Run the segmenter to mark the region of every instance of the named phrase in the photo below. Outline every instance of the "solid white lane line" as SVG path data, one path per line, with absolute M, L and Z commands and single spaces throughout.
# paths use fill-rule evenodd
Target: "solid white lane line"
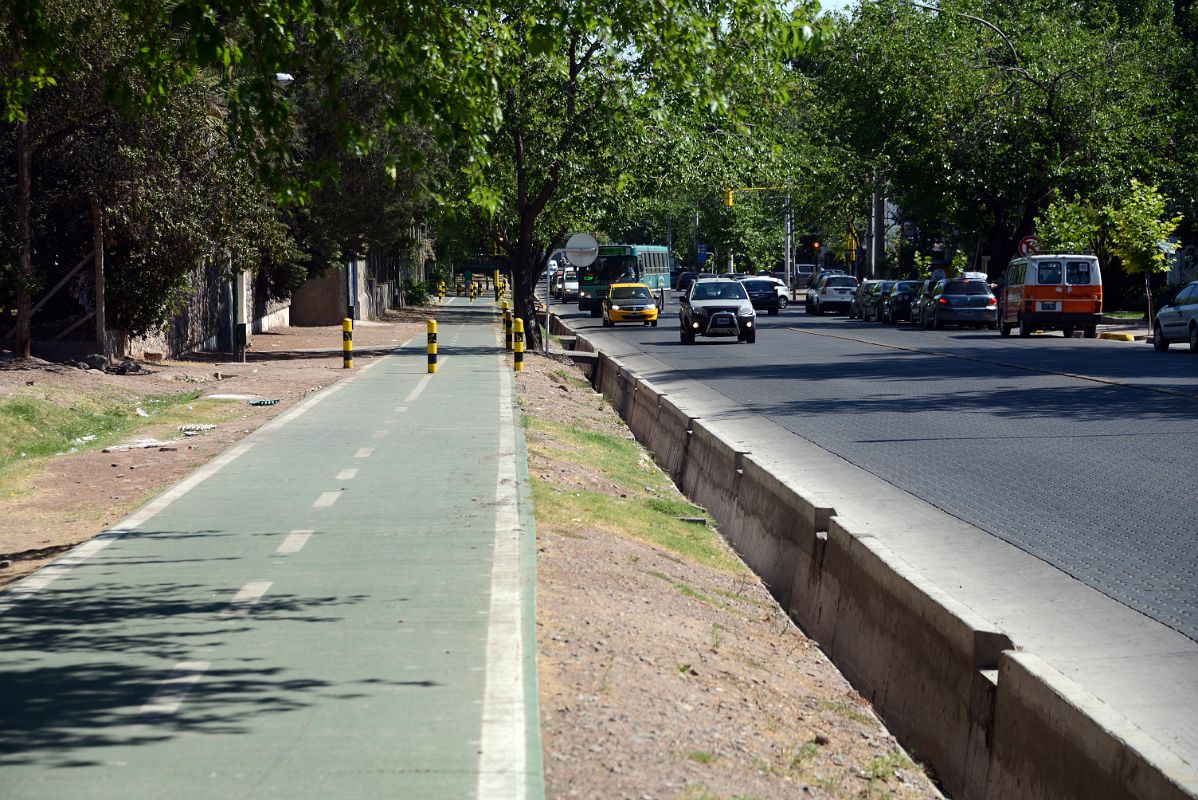
M 360 459 L 369 458 L 374 452 L 376 448 L 361 448 L 355 453 L 354 457 Z
M 405 399 L 404 402 L 411 403 L 423 393 L 433 375 L 431 374 L 426 374 L 420 379 L 416 385 Z
M 340 497 L 342 493 L 338 491 L 323 492 L 320 497 L 313 503 L 313 508 L 327 508 L 332 506 Z
M 176 664 L 169 677 L 161 682 L 158 689 L 149 701 L 140 707 L 139 714 L 147 715 L 160 714 L 172 714 L 176 712 L 191 690 L 210 667 L 212 663 L 205 661 L 187 661 Z
M 229 607 L 223 610 L 219 616 L 225 618 L 243 616 L 259 601 L 272 585 L 272 581 L 254 581 L 248 583 L 240 589 L 231 601 Z
M 359 468 L 347 468 L 341 470 L 336 477 L 336 480 L 351 480 L 356 477 L 359 471 Z
M 285 538 L 276 551 L 276 554 L 283 555 L 294 554 L 302 549 L 314 532 L 314 530 L 294 530 Z
M 384 429 L 380 429 L 373 432 L 372 438 L 376 440 L 380 440 L 384 438 L 389 435 L 390 431 Z
M 496 528 L 491 579 L 490 612 L 486 649 L 486 671 L 476 798 L 480 800 L 524 798 L 526 791 L 526 720 L 524 698 L 522 607 L 520 576 L 520 541 L 523 534 L 518 507 L 515 436 L 509 371 L 501 367 L 499 465 L 496 483 Z

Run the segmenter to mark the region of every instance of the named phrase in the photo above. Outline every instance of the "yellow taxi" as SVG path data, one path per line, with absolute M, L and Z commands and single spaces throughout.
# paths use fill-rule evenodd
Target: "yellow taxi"
M 604 327 L 610 327 L 621 322 L 639 322 L 647 326 L 657 327 L 659 310 L 652 291 L 643 283 L 617 283 L 610 285 L 607 296 L 602 299 L 602 323 Z

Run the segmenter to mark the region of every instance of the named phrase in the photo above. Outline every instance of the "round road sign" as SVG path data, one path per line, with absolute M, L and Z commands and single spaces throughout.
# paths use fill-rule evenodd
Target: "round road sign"
M 1030 235 L 1020 239 L 1017 246 L 1017 251 L 1020 256 L 1024 256 L 1036 254 L 1040 252 L 1041 240 L 1038 236 Z
M 598 256 L 598 244 L 594 237 L 585 233 L 578 233 L 571 236 L 566 245 L 565 251 L 571 263 L 577 267 L 585 267 L 591 265 Z

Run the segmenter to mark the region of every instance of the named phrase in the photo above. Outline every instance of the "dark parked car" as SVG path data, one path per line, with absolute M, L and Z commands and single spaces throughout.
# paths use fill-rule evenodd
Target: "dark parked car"
M 807 289 L 810 285 L 814 276 L 815 268 L 813 264 L 796 264 L 793 268 L 792 288 L 797 290 L 802 289 Z
M 744 287 L 755 310 L 766 310 L 771 315 L 777 314 L 783 307 L 781 298 L 777 289 L 778 283 L 774 278 L 744 278 L 739 281 Z
M 828 311 L 838 310 L 847 312 L 852 296 L 858 285 L 858 280 L 854 277 L 839 273 L 823 272 L 818 276 L 807 294 L 806 303 L 807 313 L 822 314 Z
M 685 292 L 689 290 L 691 285 L 694 281 L 698 273 L 691 271 L 684 271 L 679 274 L 676 283 L 676 289 L 681 292 Z
M 926 280 L 922 282 L 919 290 L 912 299 L 909 320 L 913 325 L 922 326 L 924 311 L 929 303 L 934 289 L 937 282 L 932 280 Z
M 715 337 L 734 337 L 740 341 L 751 343 L 755 342 L 756 328 L 756 313 L 743 285 L 737 281 L 719 278 L 695 281 L 686 295 L 680 297 L 680 337 L 683 344 L 694 344 L 697 335 Z
M 1171 342 L 1188 341 L 1190 352 L 1198 352 L 1198 280 L 1188 284 L 1166 305 L 1158 311 L 1154 325 L 1153 338 L 1154 348 L 1159 352 L 1166 350 Z
M 907 280 L 896 282 L 890 291 L 889 295 L 883 300 L 880 316 L 882 322 L 893 324 L 911 319 L 912 302 L 920 290 L 922 285 L 920 281 Z
M 862 319 L 866 321 L 875 320 L 881 321 L 881 311 L 884 303 L 896 282 L 884 280 L 874 284 L 869 293 L 861 300 Z
M 862 281 L 852 295 L 848 312 L 849 319 L 857 319 L 862 317 L 862 303 L 872 290 L 873 286 L 879 282 L 873 279 L 867 279 Z
M 929 302 L 923 313 L 923 327 L 941 329 L 947 324 L 988 328 L 992 330 L 997 328 L 997 300 L 986 281 L 979 279 L 954 278 L 938 281 Z

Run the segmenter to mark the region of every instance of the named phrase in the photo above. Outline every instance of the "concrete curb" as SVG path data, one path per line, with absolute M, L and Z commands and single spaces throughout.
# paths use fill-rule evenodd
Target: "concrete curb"
M 795 621 L 820 644 L 855 687 L 869 698 L 898 739 L 932 765 L 952 796 L 985 800 L 1013 798 L 1198 798 L 1198 775 L 1143 732 L 1032 654 L 1018 651 L 1008 635 L 943 592 L 875 538 L 863 532 L 867 526 L 836 515 L 833 505 L 773 473 L 769 464 L 721 436 L 717 424 L 700 417 L 601 351 L 591 383 L 606 395 L 640 441 L 689 498 L 708 509 L 723 534 Z M 576 337 L 579 348 L 599 350 L 583 336 Z

